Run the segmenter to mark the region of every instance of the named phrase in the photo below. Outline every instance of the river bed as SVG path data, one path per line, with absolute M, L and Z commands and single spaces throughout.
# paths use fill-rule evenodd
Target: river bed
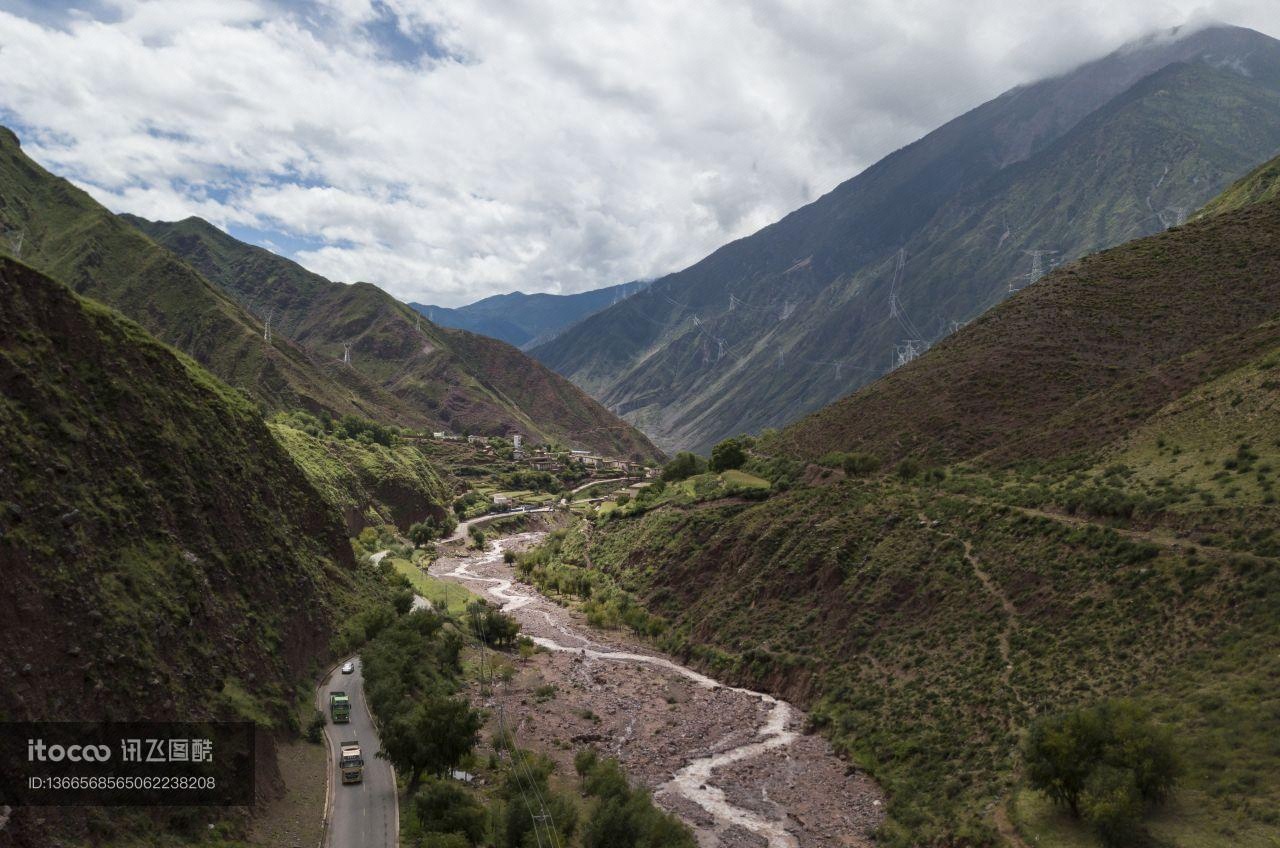
M 521 746 L 545 752 L 572 773 L 572 753 L 587 745 L 619 760 L 630 775 L 650 788 L 657 803 L 691 825 L 702 848 L 856 846 L 872 845 L 870 835 L 883 818 L 883 795 L 873 781 L 838 758 L 822 737 L 804 733 L 805 714 L 788 703 L 767 694 L 722 684 L 659 653 L 620 631 L 604 631 L 589 626 L 580 614 L 552 602 L 529 585 L 516 581 L 513 567 L 503 562 L 503 552 L 535 545 L 542 533 L 521 533 L 492 541 L 483 553 L 453 549 L 431 566 L 431 575 L 457 582 L 497 603 L 520 621 L 522 632 L 544 649 L 526 664 L 517 662 L 518 674 L 493 697 L 502 697 L 508 716 L 517 717 L 515 730 Z

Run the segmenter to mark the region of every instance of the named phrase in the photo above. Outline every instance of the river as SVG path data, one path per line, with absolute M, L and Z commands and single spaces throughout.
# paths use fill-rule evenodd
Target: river
M 543 751 L 571 770 L 572 751 L 587 744 L 618 758 L 631 776 L 649 786 L 657 803 L 680 817 L 694 830 L 700 846 L 791 848 L 871 845 L 870 834 L 883 818 L 883 797 L 875 783 L 840 760 L 821 737 L 804 733 L 804 712 L 768 694 L 724 685 L 619 632 L 591 628 L 581 615 L 544 598 L 533 586 L 519 582 L 502 554 L 537 543 L 540 533 L 521 533 L 492 541 L 483 553 L 452 549 L 430 567 L 432 575 L 459 583 L 500 603 L 504 611 L 518 618 L 523 632 L 544 650 L 517 673 L 500 695 L 509 714 L 517 714 L 519 745 Z

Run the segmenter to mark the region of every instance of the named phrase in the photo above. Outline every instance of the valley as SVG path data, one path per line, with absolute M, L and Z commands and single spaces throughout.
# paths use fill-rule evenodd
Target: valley
M 1135 0 L 1042 16 L 1063 33 L 1010 42 L 1005 19 L 973 3 L 954 19 L 885 4 L 898 30 L 884 41 L 863 9 L 686 7 L 676 18 L 601 10 L 524 9 L 406 11 L 401 3 L 207 4 L 196 13 L 171 0 L 68 11 L 0 3 L 0 54 L 14 83 L 0 91 L 0 140 L 0 643 L 0 848 L 1276 848 L 1280 843 L 1280 154 L 1280 33 L 1200 20 L 1171 29 Z M 123 778 L 110 758 L 45 760 L 44 724 L 105 740 L 137 723 L 175 722 L 165 759 L 138 759 L 122 736 L 120 770 L 162 766 L 188 779 L 176 794 L 82 795 Z M 41 787 L 18 773 L 57 762 L 86 769 L 81 786 Z M 264 109 L 282 56 L 309 80 Z M 139 103 L 105 120 L 89 104 L 118 104 L 112 85 Z M 946 51 L 922 37 L 922 24 L 951 27 Z M 928 60 L 967 63 L 943 84 Z M 894 78 L 844 76 L 881 61 Z
M 494 698 L 504 700 L 523 741 L 572 763 L 564 743 L 597 745 L 653 791 L 655 800 L 694 828 L 700 846 L 767 846 L 771 848 L 868 845 L 882 815 L 882 794 L 864 774 L 851 773 L 819 736 L 807 735 L 805 714 L 773 696 L 724 685 L 618 633 L 599 631 L 565 608 L 548 600 L 532 587 L 518 582 L 503 554 L 538 543 L 543 534 L 529 533 L 496 538 L 485 552 L 447 552 L 431 566 L 431 573 L 490 597 L 518 619 L 522 630 L 541 649 Z M 553 690 L 550 699 L 534 694 Z

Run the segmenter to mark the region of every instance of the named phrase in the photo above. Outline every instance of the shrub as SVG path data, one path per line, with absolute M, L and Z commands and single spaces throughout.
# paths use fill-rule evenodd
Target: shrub
M 324 713 L 319 710 L 314 710 L 313 715 L 307 727 L 306 737 L 309 742 L 318 744 L 323 741 L 324 729 L 326 725 L 326 719 Z
M 712 471 L 721 472 L 740 468 L 746 461 L 746 454 L 741 442 L 736 437 L 724 440 L 713 447 L 709 467 Z
M 879 469 L 881 462 L 879 458 L 873 455 L 865 453 L 847 453 L 842 459 L 841 466 L 848 476 L 862 476 L 873 473 Z
M 485 808 L 464 788 L 451 781 L 434 778 L 428 778 L 413 799 L 414 812 L 424 832 L 442 834 L 455 834 L 465 837 L 462 844 L 477 845 L 484 839 L 487 815 Z
M 1041 719 L 1032 725 L 1022 749 L 1029 783 L 1076 816 L 1089 822 L 1108 845 L 1127 844 L 1138 825 L 1144 806 L 1162 801 L 1172 792 L 1181 770 L 1170 732 L 1153 724 L 1147 712 L 1133 703 L 1121 700 L 1104 702 Z
M 676 482 L 704 472 L 707 466 L 704 460 L 689 451 L 680 452 L 664 467 L 661 477 L 665 482 Z

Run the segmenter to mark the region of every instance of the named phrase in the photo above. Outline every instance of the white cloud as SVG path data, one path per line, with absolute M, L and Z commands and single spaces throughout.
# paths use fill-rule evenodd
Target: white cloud
M 752 0 L 476 3 L 472 0 L 324 0 L 301 6 L 270 0 L 118 0 L 58 19 L 34 14 L 27 0 L 0 0 L 0 114 L 18 124 L 29 152 L 47 166 L 82 183 L 113 209 L 169 220 L 196 213 L 223 226 L 241 226 L 323 246 L 294 257 L 327 277 L 375 281 L 402 298 L 454 305 L 508 289 L 576 291 L 675 270 L 781 216 L 903 144 L 1012 85 L 1066 69 L 1149 30 L 1211 16 L 1279 34 L 1272 0 L 1046 0 L 1032 4 L 1017 0 Z

